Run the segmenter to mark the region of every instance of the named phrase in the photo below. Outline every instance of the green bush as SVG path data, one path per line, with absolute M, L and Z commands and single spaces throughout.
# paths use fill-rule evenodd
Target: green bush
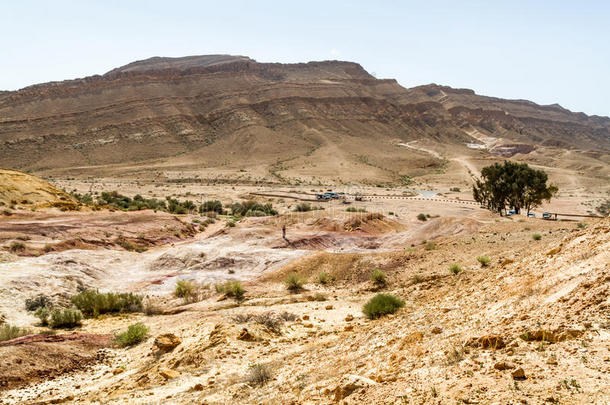
M 101 293 L 95 290 L 88 290 L 72 297 L 71 301 L 85 316 L 92 317 L 96 317 L 101 314 L 107 313 L 126 312 L 140 312 L 142 309 L 142 297 L 131 293 Z
M 204 213 L 213 212 L 220 214 L 223 214 L 223 207 L 221 202 L 217 200 L 209 200 L 200 205 L 199 210 L 200 213 Z
M 273 216 L 278 214 L 271 203 L 261 204 L 253 200 L 249 200 L 247 201 L 235 203 L 230 206 L 232 215 L 241 217 L 246 216 Z
M 296 205 L 295 210 L 297 212 L 307 212 L 312 210 L 311 205 L 308 203 L 300 203 Z
M 532 239 L 537 241 L 542 239 L 542 235 L 538 233 L 534 233 L 532 236 Z
M 455 275 L 456 275 L 462 271 L 461 267 L 456 263 L 454 263 L 449 267 L 449 271 Z
M 405 303 L 403 300 L 396 296 L 388 294 L 378 294 L 370 299 L 364 306 L 362 310 L 365 315 L 370 319 L 375 319 L 380 317 L 384 315 L 395 313 L 400 308 L 404 307 Z
M 292 273 L 286 278 L 285 283 L 287 289 L 291 291 L 296 291 L 301 290 L 306 281 L 306 280 L 297 274 L 296 273 Z
M 10 340 L 22 336 L 29 334 L 29 330 L 10 325 L 5 323 L 5 324 L 0 325 L 0 342 Z
M 417 215 L 417 219 L 421 221 L 426 221 L 427 219 L 426 215 L 422 213 L 421 213 Z
M 185 298 L 191 296 L 194 292 L 196 288 L 195 283 L 191 280 L 178 280 L 175 287 L 174 291 L 174 295 L 179 298 Z
M 585 229 L 587 226 L 587 224 L 583 222 L 578 222 L 577 225 L 578 228 L 581 229 Z
M 245 293 L 245 290 L 242 285 L 239 281 L 228 281 L 223 284 L 216 284 L 215 286 L 216 292 L 226 294 L 227 296 L 235 298 L 237 300 L 242 300 Z
M 325 285 L 331 282 L 332 277 L 327 274 L 329 273 L 323 272 L 322 272 L 318 274 L 318 283 L 324 285 Z
M 129 326 L 127 331 L 120 333 L 115 336 L 114 342 L 117 346 L 122 347 L 133 346 L 144 341 L 148 333 L 149 329 L 142 323 L 137 323 Z
M 51 312 L 48 307 L 44 306 L 45 307 L 40 307 L 36 309 L 34 315 L 39 318 L 42 326 L 47 326 L 48 324 L 48 320 L 51 314 Z
M 43 295 L 39 295 L 33 298 L 29 298 L 25 300 L 25 307 L 27 311 L 36 311 L 38 308 L 43 307 L 49 306 L 51 304 L 51 300 L 47 296 Z
M 82 313 L 78 309 L 68 308 L 56 308 L 51 311 L 50 315 L 50 319 L 47 324 L 53 328 L 71 328 L 81 324 L 82 317 Z
M 424 249 L 427 251 L 435 250 L 436 248 L 436 244 L 432 242 L 427 242 L 425 245 Z
M 478 256 L 477 259 L 477 261 L 482 265 L 480 266 L 484 267 L 488 266 L 491 260 L 488 256 Z
M 380 286 L 384 286 L 386 283 L 386 278 L 384 273 L 379 269 L 375 269 L 371 272 L 370 277 L 370 279 L 375 285 Z

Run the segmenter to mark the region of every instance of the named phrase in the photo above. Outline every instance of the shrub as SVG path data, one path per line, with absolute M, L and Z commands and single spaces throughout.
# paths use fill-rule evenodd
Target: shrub
M 422 213 L 421 213 L 417 215 L 417 219 L 421 221 L 426 221 L 427 219 L 426 215 Z
M 47 326 L 48 324 L 48 320 L 51 314 L 50 309 L 49 311 L 48 307 L 44 306 L 45 307 L 40 307 L 36 309 L 34 315 L 39 318 L 42 326 Z
M 449 267 L 449 271 L 455 275 L 456 275 L 462 271 L 461 267 L 456 263 L 454 263 Z
M 82 313 L 78 309 L 68 308 L 56 308 L 51 311 L 50 315 L 50 319 L 48 322 L 49 326 L 56 328 L 71 328 L 81 324 L 82 317 Z
M 227 220 L 226 226 L 229 227 L 235 227 L 236 225 L 236 224 L 233 220 L 229 220 L 228 222 Z
M 326 295 L 323 294 L 319 292 L 313 296 L 313 300 L 319 302 L 326 301 L 327 299 Z
M 193 294 L 196 288 L 195 283 L 191 280 L 177 280 L 175 288 L 174 295 L 179 298 L 185 298 Z
M 15 241 L 9 245 L 9 250 L 14 253 L 21 252 L 25 251 L 26 247 L 24 243 Z
M 388 294 L 378 294 L 370 299 L 364 306 L 362 310 L 365 315 L 370 319 L 375 319 L 387 314 L 391 314 L 396 312 L 400 308 L 404 307 L 405 303 L 403 300 L 396 296 Z
M 285 280 L 286 288 L 291 291 L 296 291 L 301 290 L 306 281 L 306 280 L 295 273 L 291 273 Z
M 248 374 L 245 379 L 249 383 L 256 386 L 260 386 L 266 383 L 271 380 L 272 376 L 271 370 L 269 366 L 261 363 L 257 363 L 249 366 L 249 370 Z
M 26 335 L 30 332 L 27 329 L 21 328 L 7 324 L 2 324 L 0 327 L 0 342 L 10 340 L 22 336 Z
M 532 239 L 537 241 L 542 239 L 542 235 L 538 233 L 534 233 L 532 236 Z
M 227 296 L 235 298 L 237 300 L 241 300 L 245 294 L 245 290 L 242 285 L 239 281 L 228 281 L 224 284 L 216 284 L 215 286 L 216 292 L 221 293 L 225 293 Z
M 126 331 L 116 335 L 114 341 L 117 346 L 122 347 L 133 346 L 144 341 L 148 333 L 149 329 L 142 323 L 137 323 L 130 325 Z
M 354 207 L 349 207 L 345 210 L 348 212 L 357 212 L 357 209 Z
M 380 269 L 374 269 L 371 273 L 370 275 L 370 279 L 375 285 L 379 286 L 383 286 L 386 284 L 386 280 L 385 275 Z
M 50 305 L 51 304 L 51 300 L 47 296 L 43 295 L 39 295 L 33 298 L 29 298 L 25 300 L 25 309 L 28 311 L 35 311 L 39 308 L 42 307 L 46 307 Z
M 230 206 L 232 215 L 241 217 L 246 216 L 271 216 L 279 214 L 273 207 L 272 203 L 262 204 L 252 200 L 248 200 L 240 203 L 235 203 Z
M 107 313 L 126 312 L 138 312 L 142 310 L 142 297 L 131 293 L 101 293 L 95 290 L 87 290 L 72 297 L 71 300 L 76 307 L 84 314 L 89 317 L 96 317 L 101 314 Z
M 477 259 L 477 261 L 482 265 L 480 266 L 484 267 L 488 266 L 491 260 L 488 256 L 478 256 Z
M 311 205 L 308 203 L 300 203 L 296 205 L 295 210 L 297 212 L 307 212 L 312 210 Z
M 324 285 L 328 284 L 331 281 L 332 277 L 327 274 L 329 273 L 323 272 L 322 272 L 318 274 L 318 283 Z
M 424 249 L 427 251 L 434 250 L 436 249 L 436 244 L 432 242 L 427 242 L 425 245 Z
M 451 189 L 450 187 L 450 191 L 455 192 L 460 192 L 460 188 L 456 187 L 452 187 Z
M 204 202 L 199 208 L 199 212 L 202 213 L 209 213 L 213 212 L 215 213 L 222 214 L 223 213 L 223 209 L 222 204 L 220 201 L 216 200 L 211 200 Z
M 587 226 L 587 224 L 583 222 L 578 222 L 577 225 L 578 228 L 581 229 L 585 229 Z

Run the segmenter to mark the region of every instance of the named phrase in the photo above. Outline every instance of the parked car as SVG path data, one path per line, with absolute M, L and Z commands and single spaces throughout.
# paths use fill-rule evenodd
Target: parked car
M 535 217 L 536 216 L 535 213 L 531 212 L 529 214 L 528 212 L 528 217 Z
M 550 213 L 546 212 L 545 211 L 542 215 L 542 218 L 545 219 L 551 219 L 552 217 Z
M 316 199 L 319 200 L 330 200 L 328 199 L 332 198 L 325 193 L 323 194 L 316 194 Z
M 325 192 L 324 194 L 328 196 L 330 200 L 331 199 L 339 199 L 339 194 L 331 191 L 332 192 Z
M 508 212 L 507 210 L 506 216 L 510 216 L 515 215 L 517 214 L 516 210 L 509 210 Z

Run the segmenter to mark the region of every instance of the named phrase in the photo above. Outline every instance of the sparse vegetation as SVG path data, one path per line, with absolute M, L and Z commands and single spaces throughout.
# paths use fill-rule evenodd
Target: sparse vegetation
M 223 284 L 216 284 L 215 286 L 216 292 L 220 293 L 224 293 L 226 296 L 235 298 L 237 300 L 242 300 L 245 293 L 245 290 L 242 285 L 239 281 L 228 281 Z
M 435 250 L 436 248 L 436 244 L 432 242 L 427 242 L 424 247 L 425 250 L 428 251 Z
M 542 235 L 538 233 L 534 233 L 532 236 L 532 239 L 536 241 L 541 240 L 542 236 Z
M 396 296 L 388 294 L 378 294 L 369 300 L 364 306 L 362 310 L 365 315 L 370 319 L 375 319 L 380 317 L 384 315 L 391 314 L 395 313 L 400 308 L 404 307 L 405 303 L 403 300 Z
M 85 316 L 92 317 L 96 317 L 101 314 L 107 313 L 128 312 L 137 312 L 142 311 L 142 297 L 131 293 L 101 293 L 95 290 L 87 290 L 72 297 L 71 301 Z
M 417 219 L 420 221 L 426 221 L 427 219 L 426 215 L 422 213 L 421 213 L 417 215 Z
M 249 201 L 240 202 L 232 204 L 230 207 L 232 215 L 242 217 L 246 216 L 250 217 L 273 216 L 278 214 L 271 203 L 261 204 L 253 200 L 247 200 Z
M 312 210 L 312 208 L 310 204 L 308 203 L 300 203 L 296 205 L 295 210 L 297 212 L 307 212 Z
M 462 268 L 456 263 L 452 263 L 454 264 L 450 265 L 449 270 L 452 274 L 456 275 L 460 273 L 462 270 Z
M 577 225 L 578 228 L 581 229 L 586 229 L 587 225 L 586 223 L 582 222 L 578 222 Z
M 81 312 L 77 309 L 71 308 L 54 308 L 50 313 L 50 318 L 47 324 L 53 328 L 71 328 L 80 325 L 83 317 Z
M 478 255 L 477 260 L 481 265 L 483 267 L 487 267 L 491 261 L 491 259 L 487 256 L 479 256 Z
M 16 241 L 13 241 L 9 246 L 9 251 L 11 251 L 13 253 L 17 253 L 25 251 L 26 247 L 24 243 Z
M 33 298 L 29 298 L 25 300 L 25 309 L 28 311 L 35 311 L 39 308 L 42 307 L 46 307 L 51 305 L 51 301 L 50 298 L 44 295 L 39 295 Z
M 329 273 L 323 272 L 322 272 L 318 274 L 318 283 L 324 285 L 330 284 L 332 277 L 327 274 Z
M 198 283 L 193 280 L 178 280 L 175 287 L 174 291 L 174 295 L 179 298 L 183 298 L 184 302 L 187 303 L 199 302 L 203 299 L 204 293 L 207 290 L 206 285 Z
M 0 325 L 0 342 L 9 340 L 14 339 L 18 337 L 26 335 L 30 333 L 28 329 L 21 328 L 4 323 L 5 324 Z
M 327 300 L 327 298 L 325 294 L 318 292 L 313 296 L 313 300 L 318 302 L 322 302 Z
M 256 386 L 261 386 L 263 385 L 272 379 L 272 375 L 271 368 L 265 364 L 257 363 L 249 366 L 248 373 L 245 379 L 247 383 Z
M 370 279 L 377 287 L 381 287 L 386 285 L 386 278 L 385 273 L 379 269 L 375 269 L 371 272 L 370 277 Z
M 199 212 L 203 214 L 206 213 L 212 213 L 223 214 L 224 212 L 223 207 L 221 202 L 217 200 L 209 200 L 201 204 L 199 208 Z
M 286 288 L 291 291 L 298 291 L 302 289 L 306 281 L 304 278 L 295 273 L 291 273 L 286 279 L 285 282 Z
M 114 341 L 117 346 L 122 347 L 133 346 L 144 341 L 148 333 L 149 329 L 142 323 L 137 323 L 130 325 L 126 331 L 116 335 Z

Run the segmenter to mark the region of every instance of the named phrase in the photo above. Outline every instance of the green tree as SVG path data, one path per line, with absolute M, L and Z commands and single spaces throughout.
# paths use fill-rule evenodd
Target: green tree
M 557 193 L 558 189 L 554 184 L 547 185 L 548 177 L 544 171 L 530 168 L 527 164 L 506 161 L 502 164 L 496 163 L 481 170 L 481 178 L 476 180 L 473 186 L 473 193 L 474 199 L 492 211 L 502 214 L 506 207 L 510 207 L 518 213 L 524 208 L 529 215 L 530 210 L 538 206 L 544 201 L 549 201 Z

